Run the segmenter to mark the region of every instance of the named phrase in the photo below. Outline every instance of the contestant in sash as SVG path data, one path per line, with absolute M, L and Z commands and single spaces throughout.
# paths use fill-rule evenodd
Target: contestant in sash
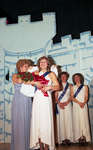
M 71 90 L 71 93 L 73 101 L 73 130 L 74 138 L 74 142 L 78 142 L 82 143 L 89 142 L 91 141 L 90 132 L 89 120 L 88 111 L 87 100 L 88 102 L 88 86 L 86 85 L 84 85 L 84 78 L 82 74 L 81 73 L 77 73 L 73 75 L 72 78 L 74 85 Z
M 72 85 L 67 81 L 69 77 L 69 74 L 66 72 L 62 72 L 60 75 L 60 81 L 61 87 L 62 87 L 60 91 L 55 92 L 55 97 L 57 105 L 56 116 L 57 114 L 57 129 L 58 139 L 57 137 L 58 141 L 58 144 L 71 144 L 72 141 L 73 143 L 73 135 L 72 120 L 72 106 L 70 93 L 71 91 L 71 87 Z
M 40 76 L 42 75 L 44 76 L 47 81 L 48 79 L 48 83 L 45 87 L 44 84 L 41 89 L 37 89 L 34 96 L 33 100 L 32 115 L 31 125 L 30 134 L 30 148 L 34 148 L 40 146 L 40 150 L 43 150 L 44 147 L 44 150 L 48 150 L 49 147 L 52 150 L 56 149 L 55 148 L 54 137 L 54 133 L 53 116 L 53 112 L 52 103 L 51 92 L 57 90 L 59 90 L 59 84 L 57 80 L 56 75 L 52 72 L 50 72 L 50 67 L 49 62 L 47 57 L 43 56 L 38 61 L 39 74 Z M 44 92 L 47 92 L 48 94 L 48 96 L 44 96 Z

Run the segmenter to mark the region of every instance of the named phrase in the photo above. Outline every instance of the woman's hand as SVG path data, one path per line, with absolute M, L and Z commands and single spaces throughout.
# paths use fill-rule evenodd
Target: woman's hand
M 34 86 L 35 86 L 40 89 L 43 88 L 44 85 L 42 84 L 38 81 L 36 82 L 35 82 Z
M 72 101 L 74 101 L 74 96 L 71 96 Z
M 19 77 L 17 82 L 20 84 L 23 83 L 22 79 L 20 78 Z
M 18 74 L 13 74 L 12 79 L 13 84 L 19 83 L 19 84 L 23 83 L 22 79 L 18 77 Z
M 52 89 L 51 86 L 46 86 L 44 84 L 41 90 L 46 92 Z
M 67 101 L 62 103 L 64 104 L 62 105 L 67 106 L 69 103 L 69 101 Z
M 85 103 L 80 102 L 78 103 L 81 108 L 84 108 Z
M 65 109 L 65 105 L 64 104 L 59 102 L 58 104 L 61 109 Z

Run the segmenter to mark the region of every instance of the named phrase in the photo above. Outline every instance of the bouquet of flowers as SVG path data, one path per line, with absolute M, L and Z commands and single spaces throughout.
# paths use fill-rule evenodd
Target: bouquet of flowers
M 33 72 L 34 73 L 26 72 L 21 72 L 18 74 L 18 78 L 20 78 L 24 81 L 26 82 L 29 81 L 33 81 L 37 82 L 38 80 L 43 86 L 44 84 L 44 86 L 48 84 L 49 80 L 46 80 L 44 76 L 42 74 L 41 76 L 37 75 Z M 41 90 L 43 92 L 43 93 L 45 95 L 43 96 L 48 96 L 48 93 L 44 91 L 43 91 L 42 90 L 42 87 Z
M 24 81 L 26 82 L 29 81 L 33 81 L 34 78 L 32 73 L 28 72 L 21 72 L 19 73 L 18 74 L 18 78 L 20 78 Z

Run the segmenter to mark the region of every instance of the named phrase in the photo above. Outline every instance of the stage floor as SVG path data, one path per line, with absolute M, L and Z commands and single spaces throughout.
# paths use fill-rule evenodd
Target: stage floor
M 78 145 L 74 144 L 73 145 L 67 146 L 63 146 L 61 145 L 56 147 L 56 150 L 93 150 L 93 144 L 84 145 L 80 145 L 76 144 Z M 10 144 L 0 144 L 0 150 L 10 150 Z

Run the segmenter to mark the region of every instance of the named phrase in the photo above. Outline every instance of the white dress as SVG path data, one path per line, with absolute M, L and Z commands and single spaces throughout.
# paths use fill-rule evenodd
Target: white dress
M 54 132 L 53 117 L 52 100 L 51 96 L 51 92 L 48 91 L 48 95 L 49 95 L 48 97 L 44 96 L 42 92 L 40 92 L 42 91 L 37 89 L 37 91 L 35 93 L 34 100 L 33 98 L 32 114 L 31 126 L 30 135 L 30 148 L 34 148 L 39 145 L 39 139 L 41 139 L 41 142 L 45 143 L 43 144 L 48 144 L 51 150 L 55 148 L 54 139 Z M 52 83 L 48 75 L 45 77 L 48 81 L 49 79 L 48 85 L 52 84 Z M 40 72 L 39 75 L 41 75 L 44 73 Z
M 78 142 L 78 139 L 83 136 L 87 137 L 86 138 L 87 143 L 88 142 L 91 141 L 90 132 L 89 122 L 88 109 L 87 104 L 85 104 L 84 108 L 81 108 L 78 103 L 73 102 L 73 127 L 74 131 L 73 129 L 74 137 L 74 141 L 77 142 Z M 85 92 L 85 86 L 83 86 L 83 87 L 80 91 L 78 95 L 77 94 L 76 99 L 78 99 L 78 101 L 83 102 L 84 102 Z M 78 87 L 75 85 L 74 87 L 73 85 L 73 89 L 74 93 L 77 91 Z
M 61 144 L 63 140 L 67 139 L 71 141 L 72 143 L 73 141 L 73 134 L 72 119 L 72 106 L 71 101 L 66 107 L 65 105 L 65 109 L 61 109 L 58 105 L 58 111 L 59 113 L 57 115 L 57 127 L 58 139 L 58 143 Z M 70 88 L 69 86 L 64 96 L 60 102 L 63 103 L 61 102 L 65 102 L 69 99 L 70 95 Z M 58 94 L 58 98 L 62 92 L 61 90 Z M 63 82 L 63 88 L 65 88 L 66 84 L 66 83 L 64 84 Z

